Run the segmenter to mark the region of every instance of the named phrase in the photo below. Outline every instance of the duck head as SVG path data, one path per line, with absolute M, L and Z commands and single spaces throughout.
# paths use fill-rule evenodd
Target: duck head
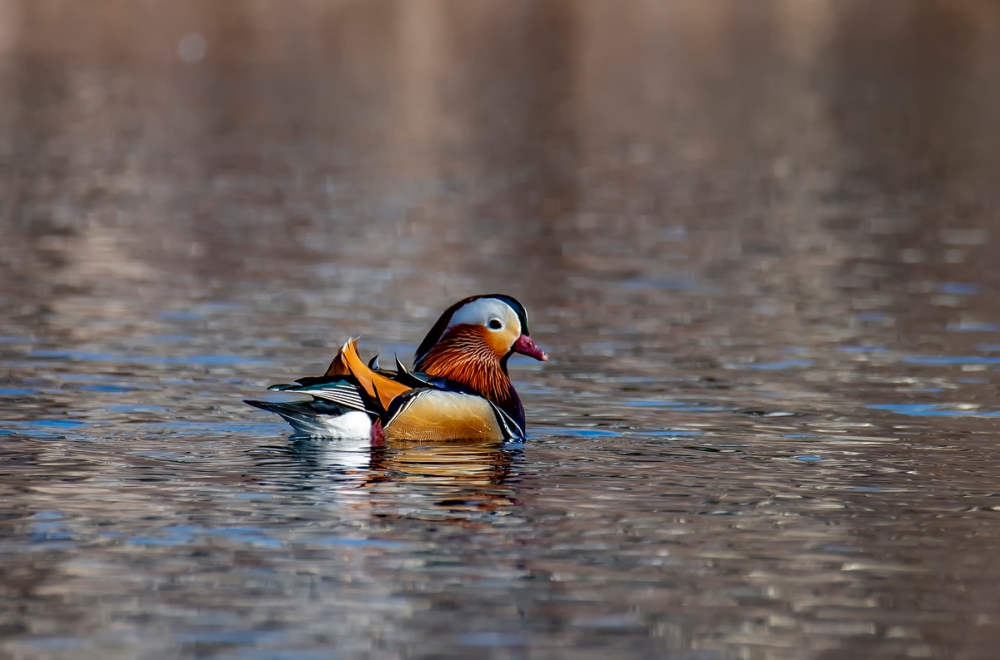
M 415 357 L 415 369 L 432 376 L 446 378 L 471 388 L 499 404 L 514 394 L 507 373 L 507 362 L 511 355 L 518 353 L 543 361 L 548 359 L 548 355 L 536 345 L 529 335 L 527 313 L 522 304 L 512 297 L 500 294 L 491 294 L 466 298 L 449 307 L 438 320 L 418 348 Z

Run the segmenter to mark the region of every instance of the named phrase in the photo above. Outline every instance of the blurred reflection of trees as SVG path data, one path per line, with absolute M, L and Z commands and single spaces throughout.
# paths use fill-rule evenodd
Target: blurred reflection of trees
M 746 312 L 761 299 L 791 337 L 810 324 L 878 303 L 838 284 L 849 280 L 869 291 L 912 276 L 909 270 L 870 262 L 870 244 L 884 245 L 887 260 L 914 246 L 933 253 L 945 228 L 981 228 L 993 223 L 996 128 L 992 119 L 997 13 L 987 1 L 876 7 L 864 2 L 666 3 L 640 0 L 613 7 L 604 2 L 369 3 L 296 1 L 293 9 L 273 3 L 184 2 L 156 8 L 118 0 L 87 7 L 67 0 L 44 3 L 2 1 L 0 108 L 4 245 L 0 250 L 0 275 L 56 320 L 69 295 L 112 301 L 139 286 L 154 301 L 169 295 L 167 281 L 226 298 L 243 295 L 240 283 L 301 280 L 300 289 L 322 288 L 321 303 L 368 302 L 407 309 L 423 323 L 443 302 L 477 289 L 527 291 L 526 301 L 573 319 L 584 299 L 634 326 L 645 320 L 620 309 L 620 281 L 716 281 L 732 296 L 727 304 Z M 677 310 L 678 288 L 634 287 L 626 302 Z M 941 263 L 983 265 L 989 252 L 974 245 L 939 249 Z M 186 62 L 177 49 L 192 34 L 205 42 L 204 58 Z M 683 314 L 698 316 L 700 304 L 689 296 Z M 120 317 L 124 310 L 111 302 L 101 314 Z

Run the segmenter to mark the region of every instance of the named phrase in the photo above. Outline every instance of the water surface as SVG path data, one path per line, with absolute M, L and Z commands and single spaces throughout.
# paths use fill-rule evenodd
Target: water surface
M 1000 268 L 996 259 L 1000 13 L 988 2 L 479 2 L 180 2 L 171 4 L 1 0 L 0 28 L 0 656 L 14 658 L 585 658 L 688 659 L 993 658 L 1000 639 L 1000 448 Z M 365 442 L 291 441 L 282 421 L 240 403 L 272 383 L 321 372 L 342 341 L 361 334 L 363 354 L 408 357 L 441 310 L 464 295 L 497 291 L 521 298 L 551 362 L 511 361 L 513 376 L 528 410 L 529 440 L 521 446 L 399 446 L 373 450 Z

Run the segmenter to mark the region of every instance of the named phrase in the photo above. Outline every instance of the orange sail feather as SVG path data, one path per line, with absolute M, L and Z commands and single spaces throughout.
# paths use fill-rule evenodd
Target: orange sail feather
M 363 362 L 357 352 L 357 340 L 355 339 L 346 343 L 341 349 L 334 363 L 345 367 L 356 380 L 369 397 L 378 400 L 384 409 L 388 409 L 392 400 L 411 389 L 411 388 L 373 371 Z

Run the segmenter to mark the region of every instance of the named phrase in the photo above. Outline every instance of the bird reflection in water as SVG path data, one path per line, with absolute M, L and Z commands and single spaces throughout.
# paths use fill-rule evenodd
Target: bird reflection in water
M 508 443 L 455 440 L 430 444 L 416 441 L 399 441 L 375 447 L 369 440 L 295 439 L 280 452 L 296 464 L 295 489 L 334 491 L 342 495 L 359 495 L 368 491 L 374 498 L 371 502 L 385 515 L 392 515 L 392 510 L 419 517 L 422 509 L 438 518 L 444 510 L 460 514 L 464 512 L 498 512 L 517 503 L 512 484 L 516 479 L 518 466 L 523 454 L 520 446 Z
M 425 497 L 433 497 L 437 506 L 458 510 L 495 510 L 515 503 L 513 491 L 508 483 L 516 460 L 521 452 L 498 443 L 453 442 L 432 444 L 398 442 L 388 446 L 372 448 L 369 484 L 391 483 L 419 487 Z

